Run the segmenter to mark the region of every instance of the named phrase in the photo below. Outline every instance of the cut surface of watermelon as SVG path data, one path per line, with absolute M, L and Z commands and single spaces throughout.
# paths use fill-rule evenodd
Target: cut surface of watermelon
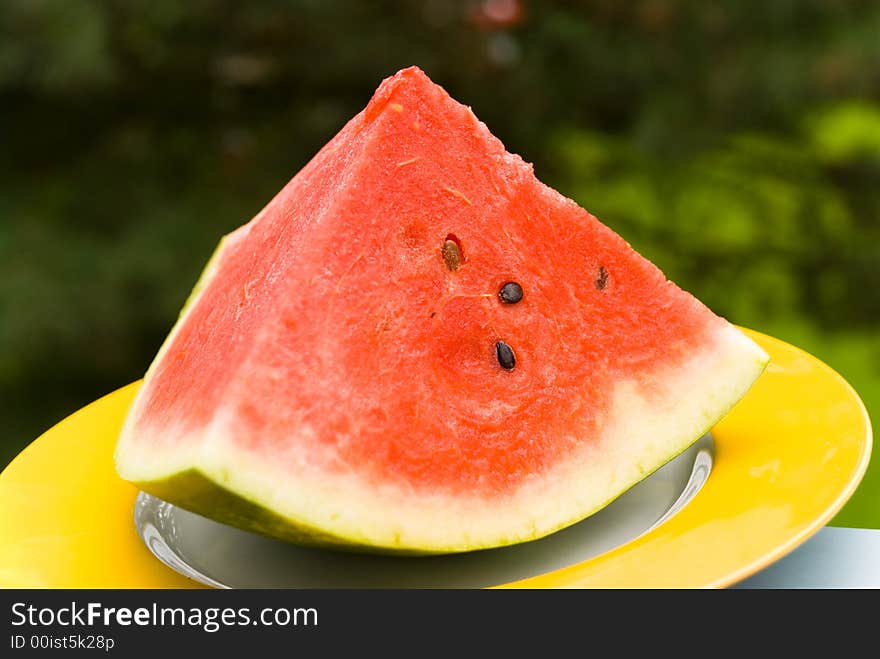
M 414 67 L 386 79 L 366 106 L 249 222 L 222 240 L 148 373 L 123 427 L 115 455 L 118 474 L 154 495 L 220 521 L 296 542 L 390 552 L 441 553 L 493 547 L 542 537 L 592 514 L 692 444 L 742 397 L 765 366 L 768 357 L 755 343 L 676 285 L 591 214 L 536 179 L 530 165 L 506 149 L 472 113 Z

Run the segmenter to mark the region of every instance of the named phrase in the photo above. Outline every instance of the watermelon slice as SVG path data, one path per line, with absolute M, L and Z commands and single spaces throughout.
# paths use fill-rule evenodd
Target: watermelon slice
M 476 117 L 415 67 L 385 79 L 369 103 L 281 191 L 255 218 L 223 239 L 151 367 L 124 424 L 115 454 L 118 474 L 149 493 L 217 520 L 294 542 L 383 552 L 444 553 L 495 547 L 539 538 L 589 516 L 692 444 L 744 395 L 769 359 L 756 344 L 678 287 L 597 219 L 535 178 L 531 166 L 505 148 Z

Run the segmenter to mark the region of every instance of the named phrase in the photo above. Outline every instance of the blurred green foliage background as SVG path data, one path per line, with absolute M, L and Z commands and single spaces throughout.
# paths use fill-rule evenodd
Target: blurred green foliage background
M 0 13 L 0 467 L 47 427 L 88 402 L 143 375 L 219 237 L 250 218 L 366 102 L 382 77 L 416 63 L 485 121 L 509 148 L 535 163 L 537 176 L 575 198 L 721 315 L 802 346 L 839 370 L 858 390 L 876 419 L 880 410 L 880 3 L 860 0 L 800 0 L 713 2 L 670 0 L 555 2 L 418 0 L 363 2 L 304 0 L 271 2 L 119 0 L 4 0 Z M 880 525 L 880 459 L 874 460 L 866 482 L 836 522 Z

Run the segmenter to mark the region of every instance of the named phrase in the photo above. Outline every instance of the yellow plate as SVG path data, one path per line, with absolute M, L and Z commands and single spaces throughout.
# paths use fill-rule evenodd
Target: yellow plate
M 712 431 L 715 442 L 715 465 L 704 488 L 682 511 L 652 531 L 609 552 L 569 567 L 506 585 L 516 587 L 723 587 L 746 577 L 791 551 L 830 520 L 855 490 L 867 466 L 871 449 L 871 428 L 865 408 L 854 390 L 825 364 L 797 348 L 768 336 L 745 330 L 771 354 L 772 363 L 744 399 Z M 98 400 L 55 426 L 24 450 L 0 476 L 0 587 L 199 587 L 155 559 L 136 534 L 131 515 L 137 489 L 116 477 L 111 457 L 118 430 L 139 383 L 135 383 Z

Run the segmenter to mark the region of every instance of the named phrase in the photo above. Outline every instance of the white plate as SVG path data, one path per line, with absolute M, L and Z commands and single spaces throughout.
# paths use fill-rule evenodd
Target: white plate
M 594 516 L 540 540 L 502 548 L 459 554 L 423 557 L 377 556 L 301 547 L 250 533 L 210 520 L 141 492 L 135 504 L 135 524 L 142 539 L 155 556 L 181 574 L 217 588 L 476 588 L 498 585 L 545 573 L 584 561 L 635 539 L 682 509 L 698 493 L 713 467 L 713 440 L 708 435 Z

